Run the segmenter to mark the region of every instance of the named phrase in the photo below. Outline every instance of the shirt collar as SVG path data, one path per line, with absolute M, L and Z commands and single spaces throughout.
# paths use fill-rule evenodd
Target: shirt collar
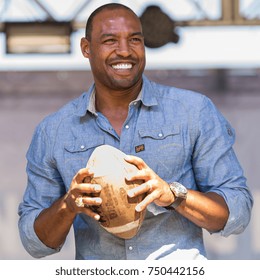
M 92 91 L 90 94 L 88 106 L 87 110 L 92 113 L 92 114 L 97 115 L 97 113 L 95 105 L 95 98 L 96 94 L 95 94 L 96 92 L 94 87 Z
M 80 117 L 81 117 L 85 116 L 87 111 L 92 112 L 90 113 L 96 114 L 95 107 L 95 101 L 94 96 L 95 88 L 94 83 L 89 89 L 88 91 L 83 93 L 79 98 L 78 100 L 77 107 L 76 115 Z
M 158 102 L 156 98 L 155 91 L 154 86 L 153 88 L 153 84 L 144 74 L 143 77 L 143 82 L 142 91 L 141 100 L 144 105 L 148 107 L 154 106 L 158 105 Z
M 95 85 L 93 84 L 89 89 L 89 90 L 82 95 L 79 100 L 77 113 L 76 114 L 81 117 L 85 116 L 87 111 L 97 116 L 97 112 L 95 106 Z M 143 76 L 143 83 L 142 88 L 140 92 L 135 101 L 132 102 L 140 101 L 144 104 L 143 105 L 148 107 L 157 105 L 158 103 L 154 93 L 154 89 L 150 80 L 144 75 Z

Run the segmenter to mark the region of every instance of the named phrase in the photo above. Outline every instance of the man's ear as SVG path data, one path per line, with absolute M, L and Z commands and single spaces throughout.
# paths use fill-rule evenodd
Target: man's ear
M 80 42 L 81 50 L 81 51 L 84 57 L 89 58 L 89 41 L 84 37 L 82 38 L 81 39 L 81 44 Z

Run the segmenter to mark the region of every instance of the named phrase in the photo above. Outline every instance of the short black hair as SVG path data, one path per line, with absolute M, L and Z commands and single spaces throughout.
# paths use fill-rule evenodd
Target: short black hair
M 90 42 L 91 38 L 91 35 L 93 27 L 93 21 L 94 17 L 102 11 L 105 10 L 112 10 L 121 9 L 125 9 L 129 11 L 134 14 L 138 19 L 138 17 L 133 11 L 133 10 L 126 6 L 122 4 L 116 3 L 110 3 L 108 4 L 102 5 L 92 12 L 87 21 L 85 31 L 85 38 L 89 40 Z

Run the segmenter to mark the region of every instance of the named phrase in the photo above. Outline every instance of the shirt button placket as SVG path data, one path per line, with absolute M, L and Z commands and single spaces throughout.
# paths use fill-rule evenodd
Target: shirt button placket
M 126 255 L 126 259 L 136 259 L 136 252 L 137 254 L 136 250 L 135 245 L 133 241 L 133 239 L 131 240 L 125 240 Z
M 123 152 L 127 154 L 131 153 L 130 149 L 130 145 L 132 137 L 131 130 L 132 127 L 128 123 L 124 125 L 123 128 L 120 138 L 120 148 Z

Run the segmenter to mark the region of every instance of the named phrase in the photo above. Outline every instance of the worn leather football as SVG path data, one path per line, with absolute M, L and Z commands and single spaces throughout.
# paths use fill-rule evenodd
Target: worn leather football
M 136 206 L 145 196 L 139 196 L 135 198 L 130 198 L 126 195 L 128 190 L 142 183 L 141 179 L 134 182 L 127 181 L 125 177 L 127 174 L 135 172 L 138 170 L 136 166 L 127 162 L 124 160 L 125 154 L 121 151 L 109 145 L 102 145 L 95 149 L 89 159 L 87 166 L 94 174 L 92 179 L 91 177 L 91 183 L 96 183 L 101 185 L 102 189 L 99 196 L 102 198 L 102 204 L 99 206 L 92 207 L 93 211 L 97 212 L 100 216 L 100 225 L 106 230 L 112 234 L 124 239 L 130 239 L 136 235 L 141 226 L 145 215 L 145 211 L 139 212 L 134 211 Z

